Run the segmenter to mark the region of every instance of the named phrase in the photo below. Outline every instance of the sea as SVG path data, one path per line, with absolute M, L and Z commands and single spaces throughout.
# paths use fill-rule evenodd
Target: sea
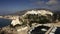
M 6 19 L 0 18 L 0 28 L 10 25 L 12 20 L 8 19 Z

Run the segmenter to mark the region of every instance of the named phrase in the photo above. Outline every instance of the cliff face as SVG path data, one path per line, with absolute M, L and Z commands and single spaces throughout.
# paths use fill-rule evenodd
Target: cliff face
M 30 24 L 33 23 L 45 23 L 52 22 L 53 15 L 54 13 L 48 10 L 32 10 L 27 12 L 23 15 L 22 16 L 23 18 L 27 20 Z

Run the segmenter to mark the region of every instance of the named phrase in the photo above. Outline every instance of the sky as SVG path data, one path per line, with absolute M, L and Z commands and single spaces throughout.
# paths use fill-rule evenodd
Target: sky
M 60 12 L 60 0 L 0 0 L 0 14 L 1 14 L 5 13 L 3 14 L 9 13 L 13 13 L 19 11 L 25 10 L 27 9 L 40 8 L 44 8 L 52 10 L 54 10 L 58 11 L 59 10 Z

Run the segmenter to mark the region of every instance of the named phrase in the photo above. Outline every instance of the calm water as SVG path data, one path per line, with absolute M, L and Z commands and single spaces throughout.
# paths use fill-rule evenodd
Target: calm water
M 33 31 L 32 29 L 31 34 L 43 34 L 47 31 L 43 31 L 40 29 L 44 29 L 43 28 L 47 30 L 51 27 L 43 26 L 38 26 L 40 27 L 36 27 Z
M 0 18 L 0 28 L 8 25 L 11 23 L 11 20 L 8 19 L 4 19 Z
M 60 34 L 60 27 L 57 27 L 57 31 L 56 29 L 55 34 Z
M 40 27 L 36 27 L 33 31 L 32 29 L 31 34 L 45 34 L 46 31 L 41 31 L 42 28 L 43 30 L 43 28 L 47 30 L 51 27 L 43 26 L 38 26 Z M 53 33 L 57 34 L 60 34 L 60 27 L 57 27 L 56 31 Z

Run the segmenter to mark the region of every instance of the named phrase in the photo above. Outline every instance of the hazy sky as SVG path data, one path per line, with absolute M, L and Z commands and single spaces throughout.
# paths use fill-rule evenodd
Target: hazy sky
M 38 8 L 47 8 L 53 10 L 60 10 L 60 0 L 0 0 L 0 13 L 6 13 L 19 11 L 27 9 Z

